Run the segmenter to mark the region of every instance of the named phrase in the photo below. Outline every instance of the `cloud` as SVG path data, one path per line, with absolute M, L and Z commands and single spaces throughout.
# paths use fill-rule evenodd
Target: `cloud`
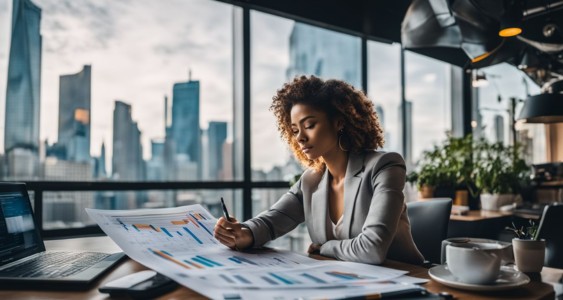
M 115 35 L 116 30 L 115 25 L 115 21 L 123 9 L 125 2 L 119 1 L 112 2 L 104 1 L 64 0 L 66 1 L 38 0 L 37 3 L 42 9 L 42 31 L 45 50 L 60 53 L 72 54 L 77 52 L 88 51 L 92 49 L 105 49 L 107 45 Z

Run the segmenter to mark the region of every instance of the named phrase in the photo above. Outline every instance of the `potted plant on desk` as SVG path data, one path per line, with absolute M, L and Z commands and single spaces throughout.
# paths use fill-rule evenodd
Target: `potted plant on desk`
M 411 183 L 416 183 L 419 193 L 419 198 L 446 197 L 453 199 L 456 197 L 456 191 L 460 188 L 466 191 L 472 184 L 471 174 L 473 169 L 472 148 L 472 135 L 465 136 L 467 137 L 460 138 L 449 136 L 441 144 L 435 145 L 432 149 L 423 152 L 420 160 L 417 164 L 416 171 L 411 172 L 407 177 L 407 181 Z
M 485 210 L 497 210 L 502 206 L 514 203 L 516 198 L 515 194 L 519 192 L 529 172 L 529 168 L 521 156 L 521 147 L 506 146 L 501 143 L 495 143 L 491 144 L 483 139 L 476 142 L 476 151 L 474 173 L 475 186 L 480 193 L 481 203 L 481 208 Z
M 541 272 L 544 263 L 545 253 L 545 240 L 543 239 L 537 240 L 538 226 L 531 220 L 529 220 L 529 225 L 525 227 L 521 226 L 520 228 L 516 227 L 514 223 L 512 223 L 512 227 L 508 227 L 505 229 L 512 231 L 516 236 L 512 241 L 514 255 L 516 266 L 519 271 L 527 273 L 532 272 Z

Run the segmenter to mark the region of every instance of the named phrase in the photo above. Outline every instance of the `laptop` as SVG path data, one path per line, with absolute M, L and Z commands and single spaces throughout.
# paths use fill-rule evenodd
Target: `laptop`
M 0 183 L 0 289 L 12 289 L 16 288 L 62 290 L 76 290 L 85 289 L 107 270 L 117 263 L 126 255 L 122 252 L 113 254 L 90 252 L 64 252 L 46 251 L 45 246 L 35 222 L 29 196 L 25 184 L 21 183 Z

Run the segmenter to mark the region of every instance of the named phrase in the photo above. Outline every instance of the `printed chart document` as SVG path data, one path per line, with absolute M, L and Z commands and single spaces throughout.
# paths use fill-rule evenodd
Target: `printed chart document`
M 361 295 L 368 291 L 400 290 L 417 287 L 397 280 L 405 277 L 407 272 L 371 265 L 347 262 L 316 260 L 290 251 L 264 250 L 248 252 L 234 251 L 223 245 L 213 237 L 213 228 L 217 220 L 200 204 L 173 208 L 129 210 L 104 210 L 86 209 L 87 213 L 101 228 L 129 257 L 195 291 L 213 299 L 227 299 L 237 295 L 240 299 L 264 298 L 293 299 L 307 295 L 334 295 Z M 287 287 L 292 287 L 294 292 L 287 294 Z M 286 297 L 279 298 L 284 292 Z

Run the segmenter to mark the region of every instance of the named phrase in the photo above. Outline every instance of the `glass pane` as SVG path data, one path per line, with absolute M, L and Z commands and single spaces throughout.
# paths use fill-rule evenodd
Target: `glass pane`
M 413 166 L 420 158 L 423 151 L 429 149 L 434 145 L 440 143 L 446 138 L 446 134 L 451 131 L 451 71 L 453 67 L 449 64 L 407 51 L 405 52 L 406 92 L 406 109 L 407 143 L 405 158 L 407 165 L 407 169 L 411 170 Z
M 195 204 L 201 204 L 217 218 L 223 215 L 220 203 L 220 197 L 223 197 L 230 213 L 238 219 L 242 221 L 242 191 L 238 190 L 174 190 L 158 191 L 151 190 L 147 191 L 107 191 L 85 192 L 76 191 L 70 192 L 43 192 L 43 219 L 44 229 L 78 228 L 95 224 L 85 212 L 85 208 L 108 209 L 128 209 L 174 207 Z
M 232 180 L 233 63 L 233 6 L 215 1 L 197 0 L 157 2 L 146 0 L 130 2 L 81 0 L 66 2 L 54 0 L 13 1 L 19 5 L 12 7 L 12 1 L 3 1 L 0 8 L 0 77 L 8 80 L 0 80 L 0 152 L 3 156 L 3 180 L 123 180 L 127 181 L 218 180 Z
M 252 158 L 253 180 L 287 180 L 297 173 L 301 173 L 301 168 L 294 160 L 287 147 L 281 140 L 277 131 L 274 116 L 269 110 L 272 97 L 283 84 L 298 75 L 316 75 L 324 79 L 333 78 L 344 80 L 361 89 L 361 66 L 360 61 L 361 51 L 361 39 L 359 38 L 255 11 L 251 11 L 251 64 L 252 80 L 251 84 L 252 142 Z
M 501 142 L 507 145 L 513 144 L 513 118 L 518 116 L 528 94 L 535 95 L 540 94 L 540 88 L 522 72 L 512 65 L 504 63 L 474 71 L 474 78 L 473 82 L 474 90 L 473 120 L 472 125 L 475 138 L 482 137 L 492 142 Z M 524 145 L 526 159 L 528 163 L 542 163 L 546 161 L 545 137 L 545 128 L 543 124 L 526 124 L 516 123 L 514 128 L 518 142 Z M 511 112 L 513 100 L 515 105 L 515 112 Z
M 306 253 L 306 252 L 311 242 L 311 240 L 304 222 L 292 231 L 281 237 L 268 243 L 267 246 L 279 249 L 283 249 Z M 288 189 L 253 189 L 252 196 L 253 211 L 252 209 L 253 216 L 257 216 L 261 212 L 268 210 L 281 196 L 287 193 Z
M 401 94 L 400 61 L 400 44 L 394 44 L 391 45 L 372 41 L 368 41 L 368 93 L 370 98 L 374 103 L 379 119 L 384 131 L 385 143 L 383 150 L 397 152 L 402 154 L 401 143 L 402 139 L 400 121 Z

